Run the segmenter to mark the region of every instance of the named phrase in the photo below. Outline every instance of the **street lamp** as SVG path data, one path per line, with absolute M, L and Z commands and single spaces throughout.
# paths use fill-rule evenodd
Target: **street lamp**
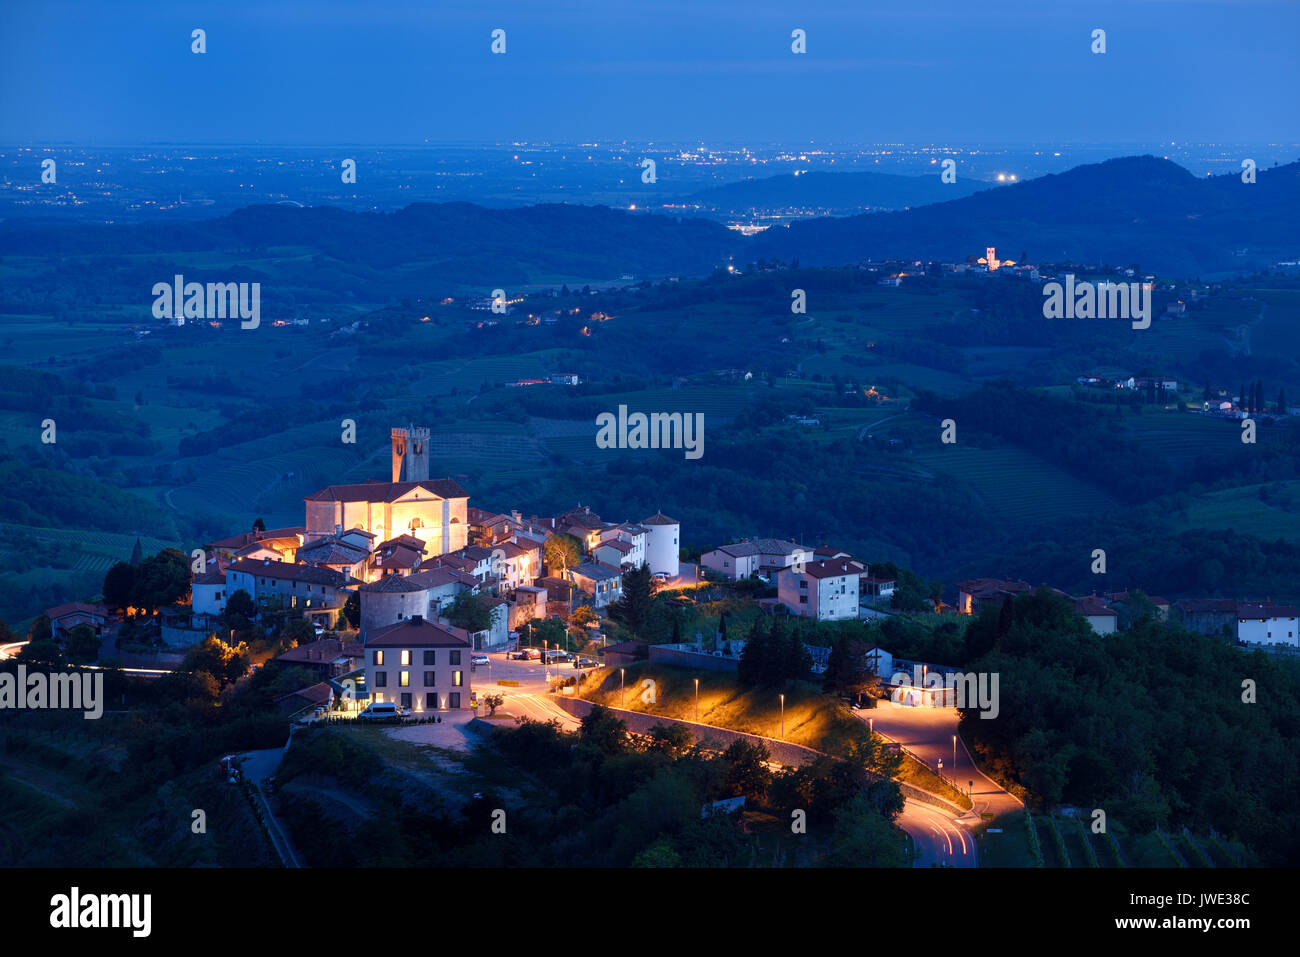
M 620 706 L 622 709 L 625 705 L 624 682 L 625 669 L 620 668 Z
M 783 694 L 779 694 L 781 709 L 781 738 L 784 739 L 784 701 L 785 695 Z
M 699 679 L 694 677 L 695 697 L 695 720 L 698 724 L 699 718 L 698 696 L 699 688 Z
M 957 736 L 952 734 L 953 752 L 953 769 L 955 775 L 956 764 L 957 766 L 956 750 L 957 740 Z

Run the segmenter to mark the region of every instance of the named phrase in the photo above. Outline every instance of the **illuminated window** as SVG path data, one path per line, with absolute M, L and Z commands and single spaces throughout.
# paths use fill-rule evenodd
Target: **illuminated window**
M 410 672 L 402 669 L 399 676 L 399 683 L 401 687 L 410 687 Z
M 400 664 L 404 666 L 409 666 L 411 663 L 411 652 L 408 648 L 401 651 L 401 659 Z
M 375 650 L 373 664 L 377 666 L 382 666 L 384 663 L 384 654 L 382 650 Z
M 463 672 L 458 670 L 452 672 L 453 679 L 451 684 L 455 687 L 459 687 L 463 686 Z

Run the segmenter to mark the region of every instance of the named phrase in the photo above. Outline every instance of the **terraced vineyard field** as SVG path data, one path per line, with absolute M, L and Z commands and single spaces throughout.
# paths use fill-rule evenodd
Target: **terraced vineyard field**
M 1110 508 L 1116 503 L 1106 492 L 1075 478 L 1063 470 L 1027 452 L 1012 446 L 982 449 L 958 445 L 917 453 L 908 460 L 919 466 L 947 474 L 971 486 L 990 511 L 1001 519 L 1016 523 L 1027 523 L 1062 518 Z
M 1184 466 L 1205 455 L 1225 456 L 1251 454 L 1251 447 L 1241 441 L 1242 429 L 1240 422 L 1197 413 L 1159 412 L 1145 412 L 1141 415 L 1127 416 L 1126 422 L 1130 435 L 1144 447 L 1179 466 Z M 1279 431 L 1265 422 L 1259 422 L 1257 428 L 1257 444 L 1266 445 Z

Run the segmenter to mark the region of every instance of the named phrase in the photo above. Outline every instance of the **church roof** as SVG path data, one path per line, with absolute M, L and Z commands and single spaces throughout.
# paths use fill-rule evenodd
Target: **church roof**
M 332 485 L 305 497 L 306 501 L 367 502 L 391 502 L 399 499 L 416 489 L 425 489 L 444 499 L 468 498 L 468 493 L 456 482 L 449 478 L 432 480 L 403 482 L 384 482 L 378 481 L 346 485 Z

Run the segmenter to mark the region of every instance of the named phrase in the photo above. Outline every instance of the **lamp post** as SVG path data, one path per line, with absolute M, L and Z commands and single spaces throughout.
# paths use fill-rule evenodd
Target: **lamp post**
M 622 709 L 625 705 L 624 682 L 625 669 L 620 668 L 620 706 Z
M 699 718 L 698 696 L 699 688 L 699 680 L 698 677 L 694 679 L 695 695 L 695 720 L 698 724 Z
M 781 710 L 781 738 L 784 739 L 784 701 L 785 695 L 783 694 L 779 694 Z
M 953 773 L 955 774 L 957 764 L 956 751 L 957 741 L 957 737 L 955 734 L 952 736 L 953 750 Z

